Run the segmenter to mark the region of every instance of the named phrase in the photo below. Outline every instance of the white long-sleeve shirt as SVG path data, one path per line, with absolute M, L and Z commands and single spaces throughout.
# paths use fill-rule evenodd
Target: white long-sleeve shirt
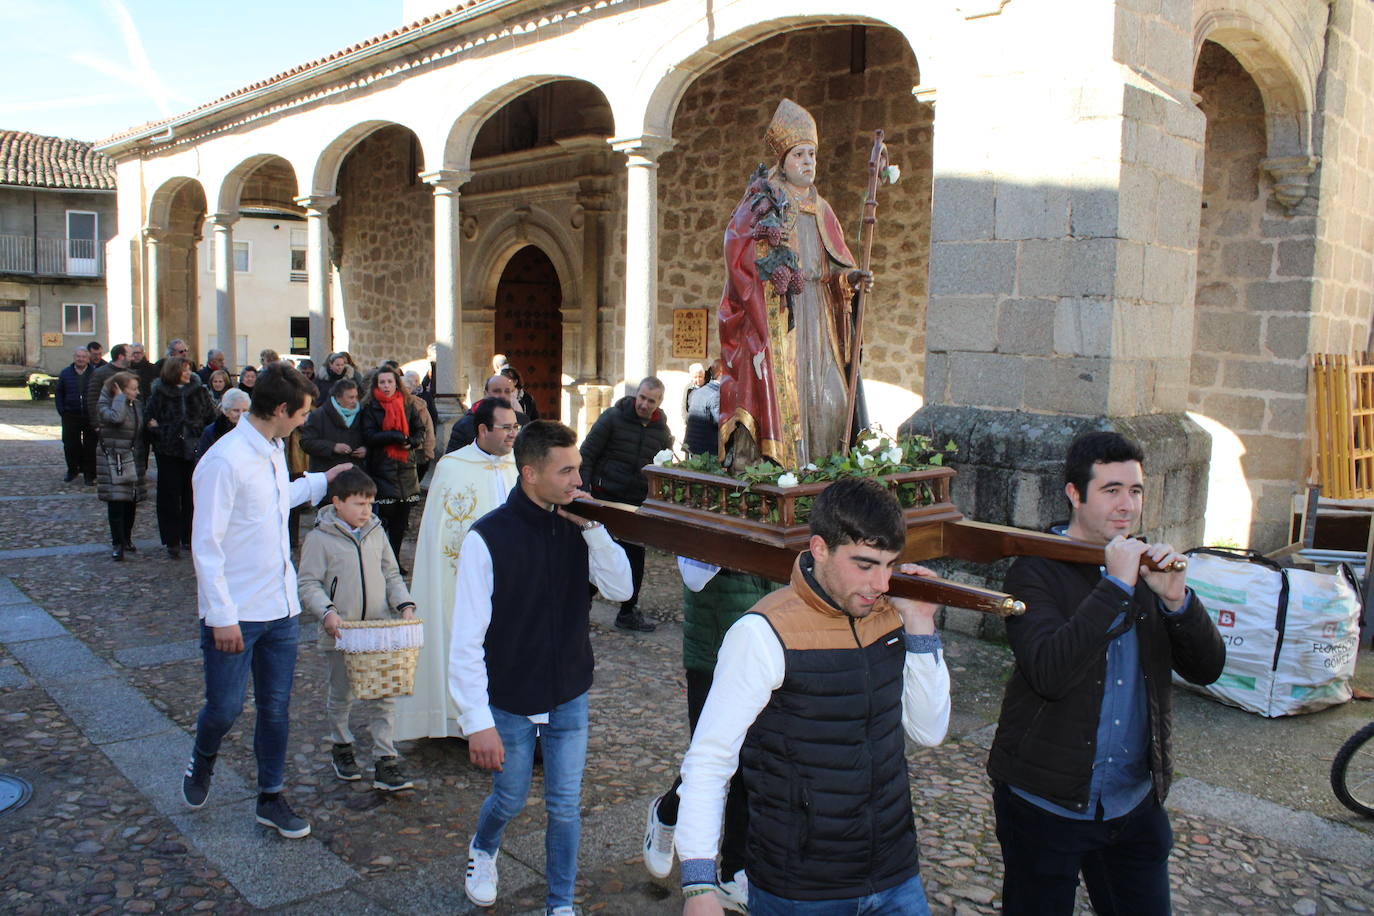
M 686 874 L 688 860 L 708 860 L 714 870 L 728 783 L 738 766 L 738 757 L 747 732 L 783 681 L 786 672 L 784 648 L 764 616 L 747 613 L 728 630 L 721 647 L 712 685 L 684 761 L 675 844 Z M 903 674 L 902 726 L 911 741 L 927 746 L 939 745 L 947 732 L 950 708 L 949 676 L 936 636 L 914 638 L 929 645 L 930 650 L 907 650 Z
M 459 713 L 458 724 L 466 736 L 494 726 L 494 721 L 489 708 L 487 675 L 484 645 L 486 633 L 491 621 L 494 577 L 490 550 L 478 531 L 470 531 L 465 538 L 456 573 L 452 628 L 449 651 L 448 682 L 450 693 Z M 589 580 L 608 601 L 625 601 L 633 595 L 633 581 L 628 559 L 603 526 L 582 532 L 588 548 Z M 547 723 L 548 711 L 528 718 L 532 721 Z
M 281 439 L 267 440 L 246 417 L 202 456 L 193 475 L 194 512 L 192 542 L 198 593 L 199 616 L 211 627 L 233 626 L 243 621 L 267 621 L 300 614 L 296 572 L 291 560 L 287 526 L 290 508 L 308 501 L 317 502 L 325 496 L 326 480 L 324 473 L 309 473 L 289 482 Z

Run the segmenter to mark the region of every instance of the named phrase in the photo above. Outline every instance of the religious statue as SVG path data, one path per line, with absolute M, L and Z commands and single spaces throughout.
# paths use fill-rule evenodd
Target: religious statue
M 851 434 L 848 416 L 849 380 L 854 348 L 852 300 L 859 284 L 871 284 L 871 274 L 857 269 L 834 212 L 813 184 L 817 160 L 818 134 L 814 118 L 794 101 L 783 99 L 767 131 L 765 139 L 776 165 L 759 165 L 727 228 L 724 241 L 727 276 L 718 317 L 724 371 L 720 389 L 720 455 L 725 464 L 740 468 L 763 457 L 794 470 L 842 449 Z

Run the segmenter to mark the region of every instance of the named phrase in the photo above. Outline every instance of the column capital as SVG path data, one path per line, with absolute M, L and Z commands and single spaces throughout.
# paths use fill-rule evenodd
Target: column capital
M 613 149 L 627 155 L 627 167 L 656 167 L 658 157 L 672 149 L 676 143 L 672 138 L 649 134 L 645 134 L 637 137 L 615 138 L 608 140 Z
M 206 221 L 214 230 L 229 230 L 237 222 L 239 217 L 237 213 L 216 212 L 207 214 Z
M 141 231 L 141 235 L 144 241 L 150 243 L 155 244 L 164 240 L 165 234 L 165 230 L 160 227 L 154 226 L 144 226 Z
M 1266 158 L 1260 162 L 1260 166 L 1269 173 L 1274 182 L 1272 193 L 1275 199 L 1290 210 L 1297 207 L 1307 196 L 1311 176 L 1321 161 L 1319 157 L 1307 155 L 1295 155 Z
M 295 203 L 308 211 L 308 213 L 324 214 L 339 202 L 340 197 L 336 195 L 318 194 L 312 194 L 294 199 Z
M 428 172 L 422 172 L 418 176 L 421 181 L 432 186 L 436 194 L 443 192 L 454 193 L 464 184 L 471 180 L 474 174 L 472 170 L 456 169 L 440 169 Z

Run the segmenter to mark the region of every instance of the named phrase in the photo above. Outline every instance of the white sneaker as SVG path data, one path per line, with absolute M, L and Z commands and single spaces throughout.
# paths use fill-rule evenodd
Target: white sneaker
M 659 799 L 655 798 L 649 806 L 643 844 L 643 861 L 650 874 L 657 878 L 665 878 L 671 873 L 673 862 L 673 845 L 675 826 L 663 824 L 658 818 Z
M 547 916 L 576 916 L 576 911 L 572 905 L 563 905 L 548 910 Z
M 465 879 L 465 893 L 474 904 L 485 907 L 493 904 L 497 898 L 498 872 L 496 861 L 496 854 L 489 854 L 470 845 Z
M 746 874 L 743 869 L 735 874 L 733 880 L 720 882 L 718 894 L 723 909 L 744 914 L 748 914 L 748 883 Z

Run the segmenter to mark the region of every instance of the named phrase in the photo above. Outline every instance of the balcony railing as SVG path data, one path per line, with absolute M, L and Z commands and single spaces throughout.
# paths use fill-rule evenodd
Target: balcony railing
M 102 277 L 105 269 L 103 244 L 97 240 L 25 235 L 0 235 L 0 273 L 60 277 Z

